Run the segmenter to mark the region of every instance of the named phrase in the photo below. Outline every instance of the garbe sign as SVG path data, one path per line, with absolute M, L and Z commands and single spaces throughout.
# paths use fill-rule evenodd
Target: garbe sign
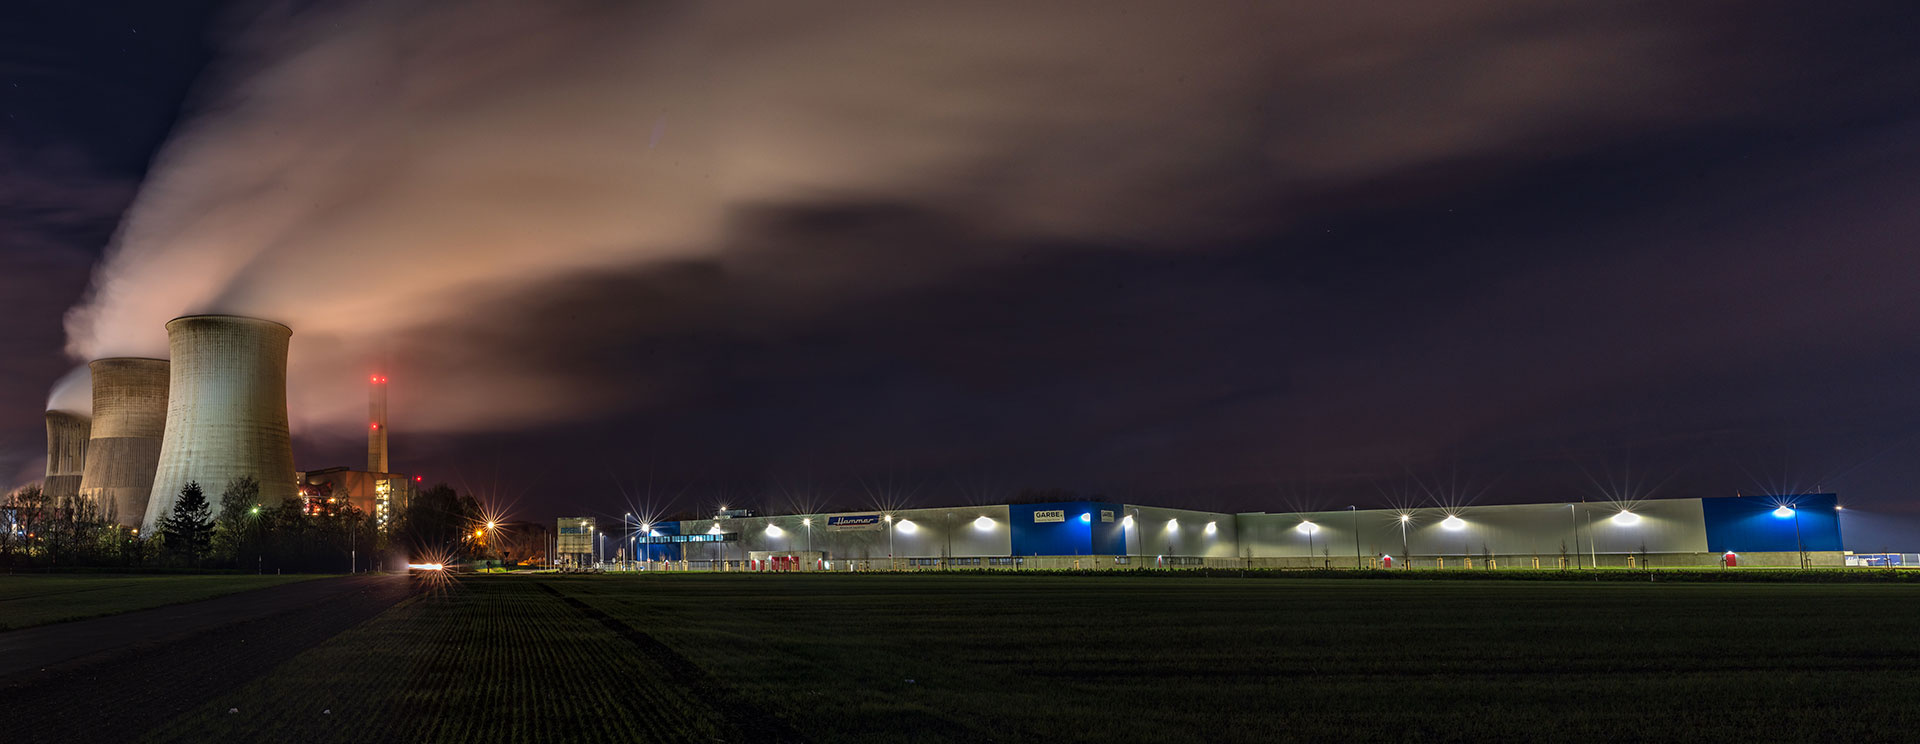
M 882 516 L 877 514 L 851 515 L 831 516 L 827 517 L 826 529 L 834 531 L 879 530 L 882 524 Z
M 1036 523 L 1056 523 L 1065 521 L 1065 510 L 1036 510 L 1033 514 L 1033 521 Z

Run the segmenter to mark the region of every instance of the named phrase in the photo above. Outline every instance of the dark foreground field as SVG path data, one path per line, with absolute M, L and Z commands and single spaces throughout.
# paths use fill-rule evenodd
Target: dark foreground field
M 468 577 L 412 599 L 151 731 L 155 740 L 440 741 L 964 741 L 1687 740 L 1904 740 L 1920 723 L 1920 586 L 1745 585 L 1084 578 L 1069 577 L 672 575 Z
M 217 596 L 314 578 L 310 575 L 153 575 L 0 575 L 0 630 L 5 630 L 131 611 L 164 605 L 201 600 Z

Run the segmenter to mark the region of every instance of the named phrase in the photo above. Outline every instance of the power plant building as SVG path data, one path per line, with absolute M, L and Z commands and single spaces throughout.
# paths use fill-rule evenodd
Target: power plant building
M 296 473 L 299 491 L 309 514 L 330 514 L 342 507 L 350 505 L 371 519 L 379 529 L 388 529 L 405 509 L 417 492 L 415 479 L 405 474 L 363 471 L 340 467 Z
M 1098 569 L 1205 567 L 1326 568 L 1586 568 L 1846 565 L 1835 494 L 1800 495 L 1646 500 L 1630 504 L 1562 503 L 1284 513 L 1222 513 L 1113 502 L 1088 501 L 694 520 L 655 524 L 649 534 L 612 533 L 607 539 L 634 543 L 639 557 L 689 568 L 839 570 L 1019 568 Z
M 170 363 L 165 360 L 141 358 L 105 358 L 89 362 L 92 396 L 92 417 L 86 461 L 79 489 L 81 495 L 102 502 L 102 508 L 113 510 L 120 525 L 139 528 L 149 522 L 146 518 L 162 446 L 170 388 Z

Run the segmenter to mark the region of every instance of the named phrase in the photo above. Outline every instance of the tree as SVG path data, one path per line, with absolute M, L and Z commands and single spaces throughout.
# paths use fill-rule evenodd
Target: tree
M 259 529 L 262 521 L 258 512 L 259 500 L 259 483 L 250 476 L 242 476 L 229 482 L 220 498 L 220 510 L 214 524 L 212 540 L 213 555 L 222 562 L 245 563 L 244 558 L 251 557 L 258 552 Z
M 207 553 L 213 530 L 213 523 L 208 502 L 198 483 L 190 481 L 184 486 L 171 514 L 162 519 L 158 525 L 170 552 L 183 557 L 190 563 L 197 565 L 201 558 Z
M 412 555 L 428 555 L 443 556 L 448 562 L 466 559 L 469 549 L 475 547 L 471 535 L 476 525 L 482 522 L 481 511 L 477 502 L 470 496 L 462 496 L 444 483 L 418 493 L 410 502 L 401 516 L 393 543 L 400 550 Z

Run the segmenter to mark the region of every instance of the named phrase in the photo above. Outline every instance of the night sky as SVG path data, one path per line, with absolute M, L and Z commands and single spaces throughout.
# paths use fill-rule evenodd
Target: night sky
M 88 356 L 154 352 L 166 318 L 194 311 L 255 312 L 293 325 L 296 457 L 301 468 L 363 464 L 365 374 L 391 375 L 394 466 L 510 504 L 516 517 L 706 509 L 724 501 L 769 509 L 984 502 L 1043 487 L 1172 506 L 1258 511 L 1831 490 L 1864 515 L 1920 515 L 1920 17 L 1908 3 L 1610 3 L 1549 8 L 1516 2 L 1342 4 L 1304 11 L 1222 2 L 1208 16 L 1163 3 L 983 4 L 934 10 L 917 4 L 683 5 L 382 3 L 239 8 L 186 3 L 13 2 L 0 11 L 0 285 L 9 317 L 0 348 L 0 473 L 21 484 L 40 475 L 48 388 Z

